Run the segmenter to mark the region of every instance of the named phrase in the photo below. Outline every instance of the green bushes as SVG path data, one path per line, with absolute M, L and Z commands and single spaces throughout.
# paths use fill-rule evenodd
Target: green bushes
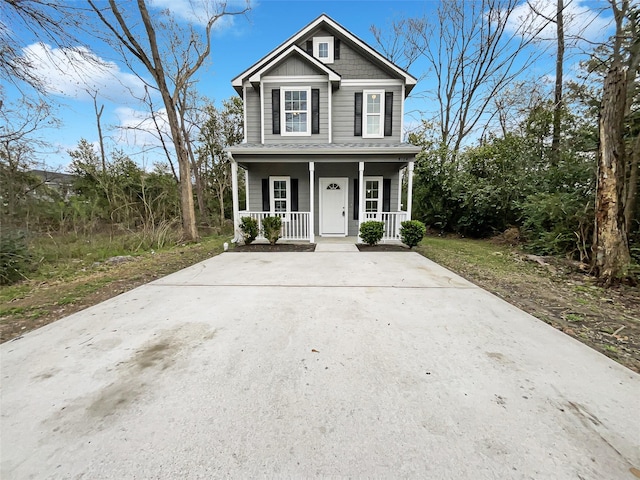
M 32 270 L 32 261 L 24 234 L 17 232 L 3 232 L 0 238 L 0 285 L 9 285 L 26 278 L 26 273 Z
M 262 226 L 264 237 L 269 241 L 271 245 L 274 245 L 281 236 L 282 218 L 278 216 L 270 216 L 262 219 Z
M 402 221 L 401 224 L 400 233 L 402 242 L 407 245 L 410 249 L 415 246 L 419 244 L 426 232 L 426 227 L 422 222 L 415 220 Z
M 384 223 L 377 221 L 365 221 L 360 226 L 360 236 L 365 243 L 369 245 L 375 245 L 382 239 L 384 232 Z
M 524 249 L 540 255 L 557 255 L 566 254 L 584 261 L 589 257 L 593 232 L 593 224 L 594 214 L 592 201 L 574 192 L 559 192 L 555 193 L 539 193 L 527 196 L 519 206 L 522 212 L 522 231 L 527 242 Z
M 250 217 L 242 217 L 241 221 L 239 226 L 243 233 L 244 241 L 245 244 L 251 244 L 259 234 L 259 229 L 257 220 Z

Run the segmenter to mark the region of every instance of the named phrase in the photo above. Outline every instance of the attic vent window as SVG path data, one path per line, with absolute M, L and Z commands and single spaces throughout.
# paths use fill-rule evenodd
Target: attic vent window
M 334 63 L 334 37 L 313 37 L 313 56 L 320 60 L 322 62 L 326 64 L 330 64 Z

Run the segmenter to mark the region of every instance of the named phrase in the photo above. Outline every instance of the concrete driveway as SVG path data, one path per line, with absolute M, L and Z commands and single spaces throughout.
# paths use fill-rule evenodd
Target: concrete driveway
M 141 287 L 1 345 L 1 478 L 166 479 L 192 478 L 329 477 L 491 479 L 633 479 L 640 466 L 640 376 L 415 253 L 237 253 L 229 252 Z

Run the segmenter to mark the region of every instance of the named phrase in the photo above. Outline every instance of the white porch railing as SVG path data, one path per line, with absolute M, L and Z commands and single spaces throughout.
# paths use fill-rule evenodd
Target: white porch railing
M 400 232 L 401 222 L 407 220 L 407 212 L 401 211 L 397 212 L 366 212 L 364 216 L 365 221 L 375 220 L 376 221 L 380 221 L 384 223 L 384 232 L 382 241 L 391 240 L 400 240 Z
M 310 212 L 290 212 L 285 214 L 277 214 L 282 218 L 281 239 L 292 241 L 309 241 L 310 237 L 310 226 L 309 222 L 310 216 Z M 257 239 L 262 239 L 266 238 L 262 234 L 262 220 L 267 217 L 274 215 L 270 212 L 240 211 L 239 214 L 240 218 L 248 216 L 258 221 L 259 234 Z

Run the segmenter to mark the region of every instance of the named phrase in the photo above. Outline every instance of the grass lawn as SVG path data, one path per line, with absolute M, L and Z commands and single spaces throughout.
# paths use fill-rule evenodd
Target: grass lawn
M 126 238 L 113 238 L 103 237 L 79 238 L 70 236 L 63 238 L 40 239 L 32 244 L 31 249 L 38 264 L 37 270 L 29 274 L 29 279 L 15 285 L 0 287 L 0 341 L 4 342 L 20 335 L 153 280 L 204 260 L 222 252 L 224 243 L 229 237 L 206 237 L 196 244 L 174 246 L 155 251 L 147 250 L 141 251 Z M 107 260 L 118 256 L 124 257 L 121 262 Z

